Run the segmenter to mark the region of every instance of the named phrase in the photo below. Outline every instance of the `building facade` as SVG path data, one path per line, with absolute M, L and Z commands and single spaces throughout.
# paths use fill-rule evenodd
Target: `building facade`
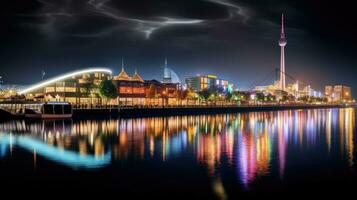
M 146 94 L 146 104 L 149 105 L 176 105 L 178 102 L 178 93 L 181 89 L 182 91 L 181 84 L 177 83 L 162 83 L 154 79 L 152 80 L 146 80 L 145 82 Z
M 112 75 L 111 70 L 104 68 L 94 68 L 90 69 L 86 69 L 72 72 L 52 78 L 30 86 L 18 92 L 19 95 L 24 95 L 26 99 L 30 100 L 39 101 L 65 101 L 77 105 L 81 105 L 94 106 L 103 103 L 101 98 L 99 96 L 97 86 L 104 80 L 110 80 Z
M 327 86 L 325 86 L 325 94 L 329 101 L 330 102 L 348 102 L 352 101 L 352 97 L 351 88 L 347 86 L 343 85 L 337 85 L 333 86 L 329 85 Z
M 217 78 L 217 76 L 215 75 L 199 75 L 187 78 L 186 77 L 186 82 L 187 88 L 191 89 L 196 92 L 198 92 L 207 89 L 207 90 L 216 89 L 222 92 L 227 92 L 228 90 L 233 88 L 233 85 L 231 84 L 226 80 Z
M 118 98 L 119 102 L 118 101 L 119 105 L 126 106 L 144 105 L 145 103 L 145 88 L 144 81 L 141 77 L 136 71 L 133 76 L 129 76 L 124 69 L 124 67 L 123 66 L 121 71 L 118 75 L 113 78 L 113 82 L 114 84 L 117 88 L 119 96 Z

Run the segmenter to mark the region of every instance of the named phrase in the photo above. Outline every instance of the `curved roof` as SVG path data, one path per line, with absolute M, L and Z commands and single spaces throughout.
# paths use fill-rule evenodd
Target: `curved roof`
M 130 78 L 129 76 L 125 71 L 123 67 L 122 69 L 118 76 L 114 77 L 114 80 L 131 80 L 131 76 Z
M 132 78 L 133 82 L 134 81 L 144 82 L 144 81 L 139 74 L 135 73 Z
M 25 94 L 34 90 L 41 88 L 59 81 L 64 80 L 73 76 L 74 76 L 86 73 L 93 73 L 98 72 L 112 74 L 112 72 L 110 69 L 104 68 L 90 68 L 88 69 L 80 70 L 68 73 L 52 78 L 48 80 L 43 81 L 30 86 L 18 92 L 20 94 Z

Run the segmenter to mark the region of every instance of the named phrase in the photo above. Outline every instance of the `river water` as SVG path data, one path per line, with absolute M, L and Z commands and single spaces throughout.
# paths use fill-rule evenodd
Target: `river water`
M 122 119 L 88 120 L 32 121 L 19 120 L 0 123 L 0 179 L 10 188 L 32 187 L 37 188 L 63 188 L 78 192 L 99 191 L 97 190 L 113 191 L 121 195 L 134 197 L 144 195 L 148 197 L 182 197 L 216 199 L 231 199 L 244 195 L 251 195 L 267 193 L 296 192 L 346 191 L 357 185 L 356 171 L 355 128 L 356 113 L 354 108 L 334 109 L 316 109 L 209 115 Z

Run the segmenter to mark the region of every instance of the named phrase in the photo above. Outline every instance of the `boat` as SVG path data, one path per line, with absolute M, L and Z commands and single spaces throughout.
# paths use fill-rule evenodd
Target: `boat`
M 25 108 L 25 118 L 47 119 L 60 119 L 71 118 L 73 113 L 71 104 L 67 102 L 45 102 L 47 103 L 42 103 L 35 107 L 29 108 Z

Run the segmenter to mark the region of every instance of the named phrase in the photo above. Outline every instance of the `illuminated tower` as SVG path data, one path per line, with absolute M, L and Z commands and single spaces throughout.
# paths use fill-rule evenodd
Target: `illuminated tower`
M 167 59 L 165 59 L 164 73 L 163 82 L 164 83 L 172 83 L 171 70 L 172 69 L 168 68 Z
M 285 47 L 287 43 L 286 36 L 285 38 L 284 23 L 284 16 L 282 13 L 281 31 L 279 43 L 279 45 L 281 48 L 280 68 L 280 89 L 284 91 L 285 89 L 286 82 L 285 79 Z

